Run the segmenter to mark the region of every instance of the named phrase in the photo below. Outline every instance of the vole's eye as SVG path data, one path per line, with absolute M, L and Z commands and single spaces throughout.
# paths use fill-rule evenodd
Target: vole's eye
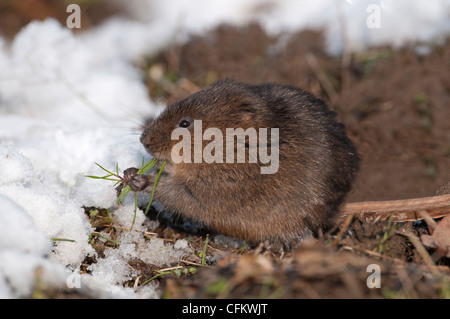
M 187 120 L 181 120 L 180 124 L 179 122 L 179 127 L 186 128 L 188 128 L 190 126 L 190 122 Z

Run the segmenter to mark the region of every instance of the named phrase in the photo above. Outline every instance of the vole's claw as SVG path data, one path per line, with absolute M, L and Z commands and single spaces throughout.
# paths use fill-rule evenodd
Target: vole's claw
M 137 168 L 131 167 L 133 168 L 129 168 L 125 170 L 124 169 L 123 176 L 124 174 L 124 179 L 126 182 L 130 181 L 131 178 L 136 175 L 139 170 Z
M 148 178 L 145 176 L 136 174 L 129 179 L 128 184 L 133 191 L 138 192 L 139 192 L 143 190 L 148 186 L 149 182 Z

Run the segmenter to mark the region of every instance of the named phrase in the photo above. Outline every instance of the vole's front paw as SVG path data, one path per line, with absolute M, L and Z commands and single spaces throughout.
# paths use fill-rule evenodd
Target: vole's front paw
M 133 176 L 132 176 L 128 183 L 128 184 L 133 191 L 138 192 L 143 191 L 148 186 L 149 182 L 148 177 L 141 175 L 135 175 Z
M 139 192 L 143 190 L 148 186 L 149 182 L 148 177 L 141 175 L 137 174 L 138 170 L 137 168 L 128 168 L 123 172 L 126 183 L 130 186 L 131 190 L 136 191 L 134 192 Z
M 125 169 L 123 173 L 125 181 L 129 182 L 131 178 L 136 175 L 139 170 L 139 169 L 132 167 L 132 168 Z

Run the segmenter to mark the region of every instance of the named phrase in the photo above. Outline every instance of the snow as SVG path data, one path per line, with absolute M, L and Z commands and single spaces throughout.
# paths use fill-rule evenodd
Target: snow
M 144 213 L 138 210 L 134 231 L 124 231 L 119 237 L 119 248 L 106 250 L 105 256 L 89 267 L 91 274 L 79 274 L 80 266 L 85 257 L 97 255 L 89 242 L 89 236 L 94 231 L 85 216 L 83 206 L 108 208 L 122 225 L 130 226 L 134 217 L 134 204 L 130 198 L 116 211 L 113 185 L 103 181 L 88 179 L 84 175 L 103 175 L 94 162 L 112 169 L 119 162 L 119 170 L 140 165 L 145 152 L 139 143 L 137 125 L 145 115 L 158 115 L 163 106 L 150 100 L 136 64 L 174 42 L 186 41 L 191 33 L 203 33 L 221 23 L 244 25 L 251 21 L 259 21 L 271 35 L 311 28 L 324 28 L 328 51 L 335 55 L 343 50 L 342 34 L 346 33 L 348 49 L 361 50 L 371 45 L 388 44 L 400 46 L 413 41 L 436 43 L 443 41 L 450 31 L 450 0 L 342 1 L 340 5 L 334 0 L 246 0 L 208 1 L 177 0 L 155 1 L 132 0 L 121 3 L 134 19 L 114 17 L 94 29 L 75 35 L 66 27 L 51 19 L 30 22 L 10 43 L 0 40 L 0 298 L 19 298 L 31 295 L 37 279 L 48 285 L 83 289 L 96 297 L 125 298 L 159 298 L 156 283 L 136 288 L 124 287 L 123 283 L 139 275 L 126 264 L 129 259 L 138 258 L 146 262 L 161 266 L 192 252 L 189 242 L 183 240 L 170 244 L 156 238 L 144 239 Z M 380 28 L 370 29 L 367 25 L 369 3 L 377 5 L 380 11 Z M 50 238 L 63 238 L 72 240 L 52 242 Z

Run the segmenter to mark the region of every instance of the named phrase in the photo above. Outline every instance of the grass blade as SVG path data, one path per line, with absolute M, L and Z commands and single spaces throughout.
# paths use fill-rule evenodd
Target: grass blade
M 55 242 L 60 241 L 72 242 L 76 242 L 75 240 L 71 239 L 61 238 L 57 238 L 53 237 L 49 239 L 52 239 L 50 240 Z
M 164 161 L 163 164 L 162 164 L 156 179 L 154 184 L 151 196 L 145 212 L 145 215 L 147 215 L 150 208 L 151 204 L 152 203 L 156 188 L 157 183 L 159 179 L 163 169 L 166 163 L 166 161 Z
M 130 232 L 131 232 L 135 223 L 136 218 L 137 214 L 138 205 L 137 202 L 137 194 L 138 193 L 134 192 L 135 204 L 134 215 L 132 223 L 130 230 Z
M 131 190 L 131 188 L 128 184 L 122 191 L 117 200 L 117 204 L 119 204 L 127 195 Z
M 206 265 L 206 252 L 209 238 L 209 234 L 207 234 L 206 237 L 205 243 L 202 255 L 201 262 L 202 265 Z
M 157 162 L 157 160 L 155 159 L 153 159 L 149 161 L 144 165 L 144 163 L 141 168 L 138 172 L 139 175 L 145 174 L 144 173 L 152 168 Z
M 96 163 L 95 164 L 101 168 L 103 170 L 114 176 L 118 176 L 117 175 L 101 166 L 100 164 Z

